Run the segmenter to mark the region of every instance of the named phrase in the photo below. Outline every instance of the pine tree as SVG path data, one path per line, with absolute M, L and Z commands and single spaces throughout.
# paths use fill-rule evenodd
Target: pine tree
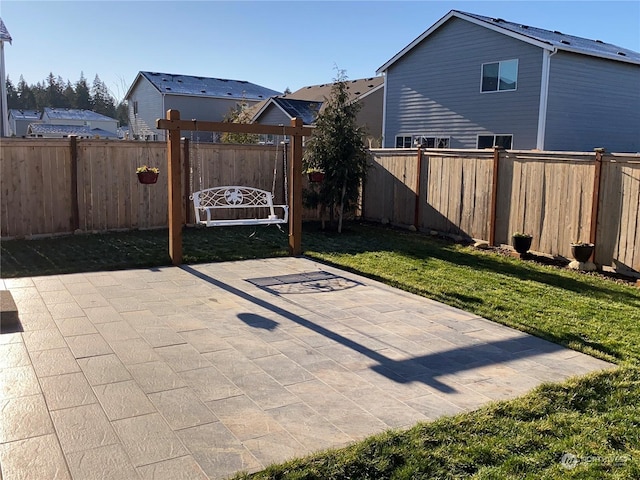
M 81 73 L 80 79 L 76 82 L 75 87 L 75 95 L 74 108 L 79 109 L 90 110 L 93 108 L 90 89 L 82 71 Z
M 337 231 L 341 234 L 344 214 L 357 206 L 360 193 L 360 187 L 366 176 L 369 154 L 363 141 L 364 130 L 357 125 L 357 115 L 361 105 L 349 101 L 346 75 L 343 70 L 339 70 L 326 105 L 317 118 L 313 135 L 307 143 L 304 160 L 306 170 L 317 169 L 324 172 L 324 180 L 315 190 L 306 192 L 307 204 L 311 206 L 319 204 L 329 209 L 330 220 L 332 223 L 336 212 L 338 216 Z

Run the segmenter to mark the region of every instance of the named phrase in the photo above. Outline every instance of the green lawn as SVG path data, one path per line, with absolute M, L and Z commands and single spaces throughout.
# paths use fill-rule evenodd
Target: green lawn
M 473 412 L 418 425 L 408 431 L 389 431 L 344 449 L 326 452 L 273 467 L 248 477 L 260 479 L 514 478 L 640 478 L 640 289 L 594 275 L 589 275 L 481 251 L 418 234 L 363 224 L 351 224 L 342 235 L 323 233 L 312 225 L 304 225 L 303 246 L 306 255 L 465 310 L 621 365 L 617 370 L 574 379 L 559 385 L 545 385 L 518 399 L 496 403 Z M 2 242 L 1 269 L 3 277 L 28 276 L 89 270 L 146 267 L 168 264 L 166 230 L 69 237 L 44 240 Z M 199 230 L 189 229 L 184 234 L 185 261 L 190 263 L 286 255 L 286 234 L 270 227 Z M 565 453 L 577 456 L 576 468 L 566 469 L 561 461 Z

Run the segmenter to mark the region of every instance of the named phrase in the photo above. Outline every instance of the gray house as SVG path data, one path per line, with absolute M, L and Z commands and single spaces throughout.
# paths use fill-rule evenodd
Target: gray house
M 9 109 L 8 116 L 8 136 L 24 137 L 27 135 L 27 131 L 30 124 L 39 122 L 41 118 L 41 112 L 36 110 L 20 109 Z
M 452 10 L 378 69 L 385 77 L 384 147 L 406 148 L 421 144 L 438 148 L 487 148 L 498 144 L 506 148 L 575 151 L 589 151 L 598 146 L 614 152 L 640 152 L 640 53 L 595 40 L 590 40 L 508 21 Z
M 289 125 L 292 118 L 297 117 L 302 118 L 305 125 L 313 125 L 318 114 L 322 111 L 326 104 L 326 100 L 330 97 L 333 83 L 304 87 L 292 93 L 271 98 L 258 104 L 252 108 L 252 122 L 275 125 Z M 379 77 L 368 78 L 346 81 L 349 98 L 349 102 L 356 102 L 361 106 L 358 113 L 357 124 L 366 129 L 368 142 L 373 147 L 379 147 L 382 134 L 382 119 L 383 89 L 384 77 Z
M 170 109 L 179 109 L 182 119 L 196 119 L 206 121 L 222 121 L 228 113 L 240 103 L 244 103 L 249 106 L 282 93 L 245 81 L 140 71 L 125 96 L 128 103 L 130 134 L 133 139 L 165 140 L 165 131 L 155 129 L 155 119 L 166 117 L 166 111 Z M 194 132 L 194 140 L 209 141 L 215 140 L 209 132 Z M 189 131 L 184 133 L 188 136 L 192 134 Z
M 117 139 L 118 120 L 92 111 L 81 109 L 57 108 L 46 107 L 43 111 L 11 109 L 8 116 L 10 133 L 13 136 L 39 138 L 65 138 L 73 135 L 83 138 Z

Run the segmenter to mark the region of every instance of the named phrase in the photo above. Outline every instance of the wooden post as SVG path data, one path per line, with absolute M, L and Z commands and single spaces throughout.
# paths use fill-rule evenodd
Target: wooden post
M 167 170 L 168 178 L 168 200 L 169 204 L 168 213 L 169 235 L 169 254 L 174 266 L 181 264 L 183 259 L 182 244 L 182 205 L 181 198 L 182 184 L 181 180 L 180 143 L 180 128 L 173 128 L 168 130 L 168 166 Z M 167 112 L 167 120 L 180 121 L 180 111 L 170 109 Z
M 187 176 L 187 180 L 185 183 L 185 190 L 184 194 L 185 204 L 185 210 L 186 214 L 185 223 L 188 224 L 192 223 L 191 218 L 192 214 L 191 203 L 189 199 L 190 195 L 194 192 L 191 191 L 193 186 L 189 179 L 191 179 L 191 175 L 190 152 L 190 144 L 189 139 L 184 137 L 180 140 L 183 142 L 184 166 L 184 170 Z
M 603 148 L 595 148 L 595 165 L 593 189 L 592 200 L 591 217 L 589 242 L 595 245 L 589 261 L 593 262 L 595 257 L 597 232 L 597 226 L 599 211 L 599 198 L 601 182 L 602 159 L 605 149 Z
M 415 197 L 414 218 L 414 227 L 418 230 L 420 220 L 420 216 L 421 184 L 421 172 L 422 154 L 422 150 L 421 146 L 418 146 L 417 165 L 417 169 L 416 176 L 417 174 L 416 191 Z
M 72 231 L 78 230 L 80 227 L 79 202 L 78 195 L 79 195 L 78 188 L 78 167 L 79 169 L 78 161 L 77 136 L 73 135 L 69 137 L 70 139 L 70 153 L 71 161 L 70 170 L 71 190 L 71 219 Z
M 293 256 L 299 256 L 302 252 L 301 242 L 302 230 L 302 158 L 303 154 L 302 143 L 302 134 L 295 133 L 291 139 L 291 156 L 289 182 L 289 205 L 290 209 L 289 224 L 289 253 Z M 290 126 L 300 128 L 304 124 L 301 118 L 293 118 Z
M 496 216 L 497 218 L 497 196 L 498 186 L 499 168 L 500 152 L 503 148 L 495 145 L 493 155 L 493 170 L 491 192 L 489 231 L 489 245 L 494 246 L 495 244 Z

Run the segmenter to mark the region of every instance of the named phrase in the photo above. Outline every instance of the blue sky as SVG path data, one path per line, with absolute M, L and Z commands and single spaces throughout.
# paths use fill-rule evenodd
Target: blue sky
M 51 1 L 1 0 L 0 14 L 13 39 L 12 45 L 5 45 L 6 73 L 15 85 L 22 74 L 29 85 L 45 80 L 50 73 L 75 83 L 83 72 L 90 84 L 97 73 L 118 100 L 122 98 L 140 70 L 245 80 L 279 91 L 330 82 L 336 75 L 336 68 L 344 70 L 349 79 L 372 77 L 378 68 L 452 9 L 485 15 L 587 38 L 597 39 L 640 52 L 640 1 L 408 1 L 353 1 L 158 1 Z

